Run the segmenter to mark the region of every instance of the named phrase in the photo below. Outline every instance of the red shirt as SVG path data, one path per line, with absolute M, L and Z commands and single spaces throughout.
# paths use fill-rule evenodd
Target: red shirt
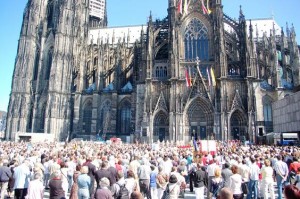
M 292 171 L 297 172 L 299 167 L 300 167 L 300 162 L 293 162 L 290 164 L 289 171 Z

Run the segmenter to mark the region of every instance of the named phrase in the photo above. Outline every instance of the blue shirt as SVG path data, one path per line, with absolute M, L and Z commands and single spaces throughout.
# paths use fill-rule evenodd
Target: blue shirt
M 157 173 L 153 171 L 152 171 L 150 175 L 150 187 L 157 187 L 156 181 Z
M 91 178 L 86 174 L 82 174 L 78 176 L 78 180 L 77 181 L 79 190 L 80 189 L 89 189 L 89 188 L 91 184 Z

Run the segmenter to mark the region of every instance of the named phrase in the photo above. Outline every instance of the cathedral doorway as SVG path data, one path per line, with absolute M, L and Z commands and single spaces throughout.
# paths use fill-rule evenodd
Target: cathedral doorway
M 247 139 L 246 131 L 247 127 L 247 123 L 245 117 L 241 111 L 237 110 L 231 115 L 230 121 L 231 137 L 231 139 L 237 140 L 241 140 L 243 137 Z
M 190 104 L 188 109 L 187 110 L 187 120 L 186 124 L 189 128 L 188 132 L 189 134 L 189 138 L 193 138 L 203 140 L 209 138 L 209 135 L 212 133 L 213 129 L 213 112 L 211 107 L 208 102 L 200 97 L 195 98 Z
M 154 141 L 158 141 L 159 140 L 160 142 L 169 138 L 169 132 L 168 134 L 169 126 L 169 118 L 167 114 L 163 111 L 159 111 L 155 116 L 154 123 L 154 138 L 153 136 Z

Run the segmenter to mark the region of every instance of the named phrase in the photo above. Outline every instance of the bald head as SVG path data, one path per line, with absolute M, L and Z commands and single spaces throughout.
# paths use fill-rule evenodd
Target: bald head
M 222 188 L 219 193 L 219 198 L 222 199 L 233 199 L 233 195 L 232 191 L 228 188 L 224 187 L 226 188 Z

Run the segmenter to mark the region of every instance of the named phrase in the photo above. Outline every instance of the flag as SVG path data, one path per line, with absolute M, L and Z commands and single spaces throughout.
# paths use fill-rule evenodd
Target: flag
M 208 14 L 208 11 L 204 4 L 204 0 L 201 0 L 202 8 L 203 14 Z
M 177 7 L 177 9 L 178 13 L 182 14 L 182 0 L 179 0 Z
M 184 12 L 183 10 L 184 14 L 187 14 L 188 8 L 188 6 L 187 1 L 189 0 L 184 0 Z
M 210 87 L 211 85 L 211 81 L 210 72 L 208 68 L 209 67 L 206 68 L 207 72 L 207 76 L 209 84 Z
M 210 10 L 209 5 L 209 0 L 207 0 L 207 8 L 208 14 L 211 14 L 212 11 Z
M 188 70 L 187 67 L 185 70 L 186 82 L 187 87 L 190 87 L 191 85 L 191 83 Z
M 213 68 L 212 67 L 210 68 L 211 72 L 210 70 L 211 74 L 212 84 L 215 88 L 216 85 L 216 82 Z

